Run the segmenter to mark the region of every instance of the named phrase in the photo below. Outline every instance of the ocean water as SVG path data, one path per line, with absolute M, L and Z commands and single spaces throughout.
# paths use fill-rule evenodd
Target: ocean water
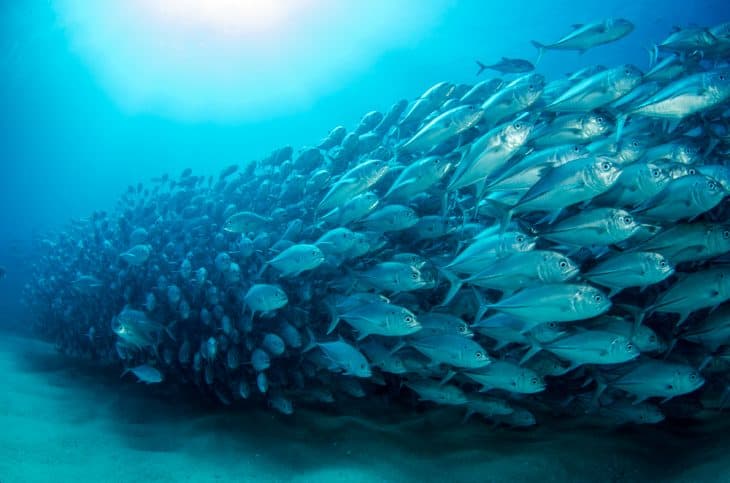
M 690 418 L 679 402 L 670 411 L 679 416 L 660 424 L 616 426 L 592 417 L 540 416 L 535 427 L 514 428 L 473 417 L 464 424 L 462 410 L 415 402 L 411 396 L 390 404 L 379 389 L 377 398 L 349 399 L 333 408 L 296 403 L 293 416 L 280 415 L 260 399 L 227 406 L 174 377 L 160 385 L 137 384 L 97 352 L 62 353 L 48 332 L 34 330 L 52 298 L 32 299 L 40 277 L 69 277 L 68 273 L 47 273 L 41 241 L 68 229 L 70 220 L 89 219 L 93 212 L 112 211 L 129 186 L 152 186 L 151 179 L 167 173 L 176 178 L 188 167 L 198 177 L 216 176 L 227 166 L 260 160 L 282 146 L 314 146 L 338 124 L 352 131 L 368 111 L 386 112 L 399 99 L 412 101 L 437 82 L 471 85 L 498 73 L 477 75 L 476 60 L 490 64 L 505 56 L 536 61 L 537 52 L 529 40 L 552 41 L 570 32 L 571 25 L 615 17 L 628 18 L 636 27 L 628 37 L 584 52 L 546 52 L 536 70 L 552 81 L 587 66 L 629 63 L 648 71 L 650 47 L 668 36 L 674 27 L 708 27 L 730 20 L 728 2 L 573 1 L 502 3 L 464 0 L 341 2 L 329 0 L 211 0 L 207 2 L 150 0 L 88 2 L 81 0 L 16 0 L 0 4 L 0 128 L 0 264 L 7 272 L 0 282 L 0 482 L 71 481 L 508 481 L 678 481 L 730 481 L 728 420 L 720 410 L 694 412 L 698 399 L 689 397 Z M 110 350 L 114 344 L 72 330 L 72 339 Z M 119 313 L 122 303 L 114 307 L 93 307 L 91 314 Z M 54 327 L 81 327 L 78 316 Z M 522 396 L 509 396 L 519 406 Z M 107 319 L 97 322 L 110 331 Z

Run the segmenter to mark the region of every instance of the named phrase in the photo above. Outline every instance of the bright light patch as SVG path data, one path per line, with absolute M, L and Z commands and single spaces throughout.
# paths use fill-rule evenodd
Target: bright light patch
M 224 120 L 259 119 L 303 108 L 320 96 L 336 91 L 339 87 L 370 66 L 387 51 L 410 45 L 422 37 L 438 18 L 450 0 L 400 0 L 371 0 L 364 2 L 333 0 L 133 0 L 117 1 L 57 0 L 60 15 L 71 36 L 74 48 L 86 59 L 102 83 L 125 110 L 155 114 L 190 120 Z
M 133 0 L 137 7 L 146 12 L 159 24 L 173 23 L 185 28 L 202 28 L 214 33 L 233 36 L 271 32 L 284 28 L 287 22 L 296 18 L 301 13 L 313 8 L 321 7 L 322 1 L 306 0 L 199 0 Z

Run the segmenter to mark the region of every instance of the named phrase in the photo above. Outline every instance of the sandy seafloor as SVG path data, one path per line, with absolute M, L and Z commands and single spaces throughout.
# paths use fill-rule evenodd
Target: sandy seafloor
M 646 427 L 613 431 L 597 428 L 571 428 L 559 425 L 543 425 L 530 431 L 496 430 L 475 419 L 465 425 L 409 416 L 388 415 L 388 421 L 401 420 L 402 424 L 363 422 L 353 416 L 314 413 L 301 410 L 289 418 L 266 411 L 216 408 L 189 397 L 172 398 L 163 390 L 119 379 L 119 373 L 59 355 L 50 344 L 16 335 L 0 332 L 0 482 L 224 482 L 228 481 L 335 482 L 542 482 L 631 482 L 635 481 L 730 482 L 730 423 L 699 423 L 689 428 Z

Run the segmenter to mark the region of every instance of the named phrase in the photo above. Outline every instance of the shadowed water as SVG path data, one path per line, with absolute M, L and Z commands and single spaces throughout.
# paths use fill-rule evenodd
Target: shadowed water
M 724 459 L 730 446 L 722 435 L 730 426 L 726 420 L 692 421 L 682 425 L 611 430 L 557 421 L 528 430 L 495 429 L 475 418 L 461 425 L 462 413 L 449 410 L 409 412 L 396 408 L 369 410 L 366 405 L 347 414 L 324 413 L 298 408 L 292 418 L 242 406 L 223 411 L 195 396 L 168 386 L 145 387 L 120 378 L 116 370 L 99 369 L 88 362 L 69 359 L 57 353 L 51 345 L 4 332 L 0 337 L 0 369 L 5 385 L 0 397 L 0 480 L 4 483 L 42 481 L 119 481 L 367 481 L 418 482 L 422 481 L 539 482 L 727 481 L 730 476 Z

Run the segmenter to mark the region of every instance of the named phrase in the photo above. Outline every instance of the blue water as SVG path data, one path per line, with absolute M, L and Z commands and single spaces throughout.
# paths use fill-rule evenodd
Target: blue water
M 544 56 L 539 72 L 557 77 L 589 64 L 634 63 L 642 69 L 648 65 L 647 47 L 668 34 L 673 25 L 710 25 L 730 16 L 730 6 L 722 0 L 689 2 L 607 1 L 502 2 L 488 7 L 481 1 L 392 2 L 400 7 L 385 9 L 386 0 L 373 3 L 375 19 L 379 8 L 400 17 L 362 25 L 352 14 L 330 19 L 318 29 L 314 44 L 303 50 L 308 57 L 289 60 L 285 51 L 270 64 L 278 89 L 297 85 L 303 76 L 316 76 L 318 67 L 332 75 L 312 82 L 317 94 L 276 95 L 269 109 L 266 105 L 230 112 L 224 100 L 208 91 L 221 85 L 214 82 L 190 84 L 181 76 L 194 74 L 200 61 L 196 55 L 182 68 L 170 68 L 174 79 L 163 78 L 164 72 L 154 72 L 155 77 L 145 80 L 145 64 L 165 63 L 165 59 L 144 59 L 143 46 L 126 49 L 124 28 L 136 24 L 111 17 L 113 8 L 87 7 L 96 17 L 80 14 L 86 1 L 3 1 L 0 19 L 0 109 L 2 136 L 2 160 L 0 182 L 0 243 L 15 238 L 27 239 L 35 232 L 57 227 L 71 217 L 83 217 L 94 209 L 110 208 L 126 186 L 169 171 L 176 173 L 189 166 L 198 174 L 210 174 L 231 163 L 255 159 L 283 145 L 301 146 L 315 143 L 337 124 L 352 128 L 367 110 L 385 110 L 399 98 L 413 99 L 436 81 L 475 82 L 476 60 L 495 61 L 502 56 L 536 59 L 530 39 L 555 40 L 569 31 L 570 25 L 611 16 L 630 18 L 637 29 L 623 41 L 597 48 L 582 55 L 570 52 Z M 323 60 L 348 28 L 372 32 L 374 51 L 368 53 L 368 42 L 351 50 L 364 60 L 354 59 L 342 76 Z M 251 89 L 244 93 L 227 87 L 227 96 L 266 97 L 269 86 L 245 75 L 251 66 L 223 56 L 220 60 Z M 198 96 L 205 97 L 213 107 L 190 112 L 174 103 Z M 153 93 L 146 100 L 130 101 L 140 90 L 118 88 L 120 82 L 151 84 L 140 91 Z M 116 22 L 120 37 L 113 42 L 98 31 Z M 154 93 L 174 88 L 174 100 Z M 410 32 L 399 34 L 398 24 L 412 25 Z M 313 14 L 327 16 L 325 10 Z
M 7 268 L 8 276 L 0 282 L 0 325 L 18 332 L 26 329 L 30 317 L 18 302 L 35 260 L 31 241 L 95 210 L 111 209 L 128 186 L 168 172 L 175 175 L 188 167 L 201 176 L 216 173 L 228 165 L 257 159 L 280 147 L 314 145 L 336 125 L 353 128 L 366 111 L 386 111 L 397 99 L 413 99 L 436 82 L 475 83 L 476 59 L 490 63 L 502 56 L 536 59 L 536 52 L 528 40 L 554 41 L 569 31 L 570 25 L 610 17 L 628 17 L 637 27 L 629 37 L 580 55 L 573 52 L 548 53 L 539 64 L 539 73 L 555 79 L 586 65 L 632 63 L 644 69 L 648 64 L 647 48 L 667 35 L 673 26 L 710 25 L 730 19 L 730 3 L 722 0 L 693 1 L 561 1 L 487 2 L 478 0 L 376 1 L 347 8 L 327 0 L 282 2 L 284 13 L 275 12 L 273 21 L 258 16 L 265 2 L 251 2 L 253 9 L 238 16 L 226 12 L 235 2 L 210 2 L 222 8 L 198 25 L 194 17 L 175 21 L 151 14 L 140 2 L 64 0 L 4 0 L 0 6 L 0 265 Z M 582 481 L 584 463 L 553 474 L 554 481 Z M 561 458 L 571 459 L 571 453 L 558 453 L 566 444 L 580 446 L 584 433 L 574 441 L 559 439 L 545 447 Z M 625 434 L 620 440 L 602 444 L 619 455 L 636 449 Z M 698 472 L 685 481 L 717 478 L 724 456 L 713 454 L 714 474 Z M 437 457 L 420 447 L 405 450 L 405 458 Z M 0 470 L 10 466 L 8 455 L 23 459 L 0 445 Z M 537 436 L 524 441 L 517 437 L 508 447 L 536 445 Z M 220 18 L 231 20 L 233 33 L 221 35 Z M 210 435 L 228 423 L 205 424 L 204 432 Z M 644 467 L 630 474 L 638 481 L 653 471 Z M 281 453 L 263 448 L 273 467 Z M 42 475 L 24 480 L 22 470 L 10 481 L 43 481 Z M 161 478 L 175 479 L 161 470 L 141 478 Z M 212 472 L 227 461 L 205 460 Z M 397 438 L 384 444 L 384 448 L 403 448 Z M 27 384 L 53 384 L 54 379 L 34 379 Z M 51 370 L 30 365 L 29 372 L 43 374 Z M 468 453 L 449 462 L 455 466 L 470 458 Z M 254 24 L 270 21 L 273 25 L 261 32 Z M 163 421 L 164 431 L 177 425 L 175 419 Z M 673 454 L 683 454 L 682 442 L 672 446 Z M 395 460 L 381 469 L 387 472 L 398 466 Z M 225 427 L 221 439 L 236 438 Z M 479 446 L 481 439 L 471 433 L 469 441 Z M 74 380 L 75 374 L 62 373 L 63 381 Z M 297 442 L 306 447 L 306 429 Z M 78 384 L 58 383 L 79 391 Z M 268 438 L 264 444 L 274 447 L 277 441 Z M 45 354 L 47 347 L 28 351 Z M 236 18 L 246 25 L 237 31 Z M 703 461 L 703 455 L 693 455 L 695 461 Z M 282 482 L 292 476 L 282 472 Z M 98 383 L 94 374 L 87 382 Z M 600 463 L 610 466 L 611 457 Z

